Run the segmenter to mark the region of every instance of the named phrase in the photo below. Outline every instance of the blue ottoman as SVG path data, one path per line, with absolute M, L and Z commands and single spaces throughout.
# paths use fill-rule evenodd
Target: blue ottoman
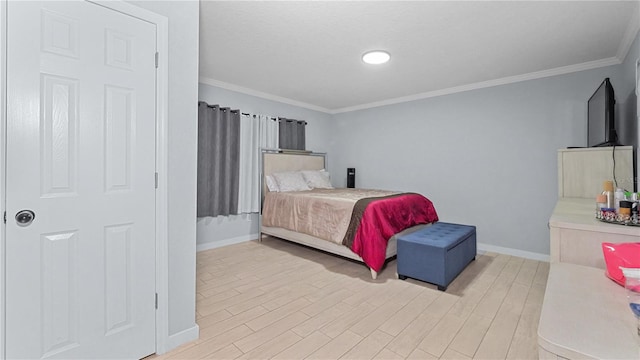
M 400 236 L 397 240 L 397 267 L 398 277 L 403 280 L 409 277 L 438 285 L 439 290 L 444 291 L 451 282 L 471 261 L 475 260 L 476 252 L 476 227 L 449 223 L 438 222 L 406 235 Z

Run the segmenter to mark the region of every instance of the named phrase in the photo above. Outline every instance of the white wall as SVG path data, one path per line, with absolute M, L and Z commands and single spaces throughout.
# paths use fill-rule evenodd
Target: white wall
M 136 5 L 169 18 L 169 61 L 168 152 L 169 156 L 168 173 L 168 222 L 169 286 L 169 332 L 171 345 L 175 346 L 198 334 L 195 322 L 195 272 L 196 234 L 195 230 L 196 208 L 196 167 L 197 149 L 196 145 L 197 133 L 197 95 L 199 47 L 199 1 L 130 1 Z
M 441 220 L 476 225 L 478 229 L 478 241 L 485 248 L 504 251 L 524 256 L 546 258 L 549 253 L 548 219 L 557 200 L 557 149 L 572 146 L 586 146 L 586 120 L 587 100 L 606 76 L 610 77 L 616 93 L 616 118 L 634 118 L 632 128 L 619 131 L 637 133 L 635 85 L 635 60 L 639 54 L 639 40 L 637 36 L 625 61 L 619 65 L 386 106 L 334 115 L 313 112 L 283 104 L 206 85 L 200 84 L 200 100 L 238 108 L 242 111 L 303 118 L 317 116 L 322 119 L 316 128 L 312 120 L 309 129 L 309 149 L 327 152 L 334 186 L 346 186 L 346 167 L 356 167 L 357 187 L 393 189 L 422 193 L 434 201 Z M 198 245 L 224 244 L 250 238 L 258 231 L 257 219 L 226 218 L 198 219 Z M 290 110 L 311 112 L 309 116 L 288 114 Z
M 307 121 L 306 134 L 306 149 L 317 152 L 330 152 L 327 140 L 331 135 L 331 115 L 324 113 L 240 93 L 200 83 L 199 88 L 199 99 L 208 103 L 239 109 L 243 112 L 298 119 Z M 197 239 L 198 249 L 206 249 L 254 239 L 258 237 L 259 227 L 258 215 L 239 215 L 241 216 L 197 218 Z M 329 154 L 328 160 L 329 164 L 333 161 Z
M 6 203 L 5 192 L 5 160 L 5 141 L 6 137 L 5 133 L 6 123 L 6 67 L 7 7 L 7 2 L 3 0 L 0 3 L 0 203 L 4 212 Z M 0 325 L 0 354 L 5 354 L 5 301 L 4 301 L 6 294 L 4 293 L 5 283 L 5 240 L 4 236 L 5 232 L 5 225 L 3 220 L 0 224 Z
M 635 144 L 625 138 L 621 138 L 621 142 L 625 145 L 632 145 L 636 147 L 636 160 L 640 162 L 640 156 L 637 156 L 638 152 L 638 141 L 640 138 L 640 127 L 637 120 L 638 100 L 635 90 L 635 80 L 636 62 L 640 57 L 640 32 L 636 37 L 624 61 L 620 66 L 621 76 L 621 81 L 615 89 L 616 97 L 619 107 L 615 109 L 619 112 L 615 118 L 634 119 L 637 121 L 631 121 L 623 122 L 622 129 L 618 128 L 618 132 L 635 133 Z M 640 168 L 636 163 L 636 169 Z
M 330 144 L 341 156 L 329 166 L 332 173 L 344 173 L 347 167 L 356 167 L 358 187 L 388 188 L 422 193 L 433 201 L 442 221 L 477 225 L 479 243 L 537 254 L 549 254 L 548 219 L 557 200 L 557 149 L 569 146 L 586 146 L 586 101 L 605 77 L 610 77 L 614 87 L 625 93 L 620 65 L 460 93 L 401 104 L 335 115 L 336 135 Z
M 395 189 L 422 193 L 434 201 L 441 220 L 478 225 L 478 243 L 518 254 L 543 257 L 549 253 L 548 219 L 557 200 L 557 149 L 569 146 L 586 146 L 586 120 L 587 100 L 606 76 L 610 77 L 616 96 L 616 117 L 619 121 L 619 133 L 625 145 L 637 146 L 638 128 L 635 88 L 635 62 L 640 53 L 639 37 L 637 36 L 623 64 L 603 68 L 483 89 L 394 105 L 334 115 L 334 135 L 329 144 L 333 152 L 339 154 L 330 165 L 331 174 L 346 174 L 346 167 L 356 167 L 357 187 Z M 342 182 L 336 185 L 346 185 L 346 176 L 342 175 Z

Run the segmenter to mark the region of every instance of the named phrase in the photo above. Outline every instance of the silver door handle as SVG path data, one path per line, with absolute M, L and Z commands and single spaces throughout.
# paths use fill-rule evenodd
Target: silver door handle
M 35 218 L 35 214 L 33 211 L 29 210 L 21 210 L 16 214 L 15 219 L 17 223 L 18 226 L 25 227 L 31 224 Z

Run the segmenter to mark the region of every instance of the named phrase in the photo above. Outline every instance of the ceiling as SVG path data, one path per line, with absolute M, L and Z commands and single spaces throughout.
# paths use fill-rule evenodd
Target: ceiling
M 638 1 L 471 1 L 352 1 L 203 1 L 200 6 L 200 82 L 330 113 L 336 113 L 529 79 L 621 63 L 639 28 Z M 362 53 L 374 49 L 387 50 L 391 55 L 391 61 L 383 65 L 366 65 L 361 60 Z

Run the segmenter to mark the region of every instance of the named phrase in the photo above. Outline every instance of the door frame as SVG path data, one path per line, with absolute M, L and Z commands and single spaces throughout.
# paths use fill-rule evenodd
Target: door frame
M 156 47 L 158 54 L 158 66 L 156 72 L 156 137 L 156 159 L 155 166 L 158 178 L 158 184 L 155 195 L 155 240 L 156 254 L 155 271 L 156 291 L 158 298 L 155 320 L 156 324 L 155 337 L 156 341 L 155 350 L 158 355 L 169 350 L 168 272 L 168 149 L 168 19 L 163 16 L 120 0 L 85 0 L 97 5 L 143 20 L 156 26 Z M 6 77 L 8 73 L 7 64 L 7 0 L 0 0 L 0 172 L 0 217 L 6 210 L 6 139 L 7 117 L 7 84 Z M 5 281 L 6 263 L 6 227 L 4 221 L 0 220 L 0 358 L 5 358 L 6 350 L 6 285 Z

